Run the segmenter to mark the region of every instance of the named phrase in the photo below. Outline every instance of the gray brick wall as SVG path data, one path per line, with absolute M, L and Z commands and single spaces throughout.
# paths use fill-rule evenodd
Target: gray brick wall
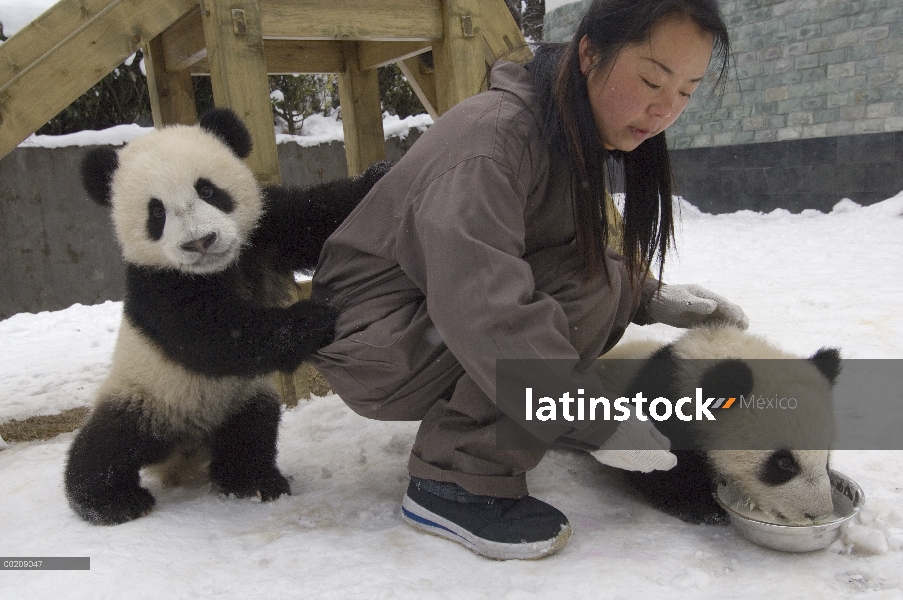
M 672 148 L 695 148 L 903 131 L 903 18 L 903 0 L 721 0 L 721 7 L 730 30 L 733 47 L 733 67 L 725 95 L 714 95 L 703 87 L 683 115 L 668 132 Z M 548 41 L 567 41 L 589 1 L 585 0 L 558 8 L 545 16 Z

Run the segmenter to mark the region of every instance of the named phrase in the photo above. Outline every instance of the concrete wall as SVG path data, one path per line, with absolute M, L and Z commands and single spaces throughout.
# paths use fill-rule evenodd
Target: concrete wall
M 827 213 L 841 198 L 849 198 L 860 204 L 867 205 L 895 196 L 903 189 L 903 132 L 893 132 L 727 146 L 675 150 L 671 151 L 672 165 L 675 176 L 675 191 L 706 212 L 716 214 L 746 209 L 767 213 L 780 207 L 795 212 L 813 208 Z
M 109 300 L 121 300 L 124 290 L 124 270 L 107 210 L 87 199 L 79 180 L 79 165 L 88 148 L 68 147 L 55 149 L 35 148 L 18 148 L 0 160 L 0 320 L 17 313 L 63 309 L 75 303 L 94 304 Z M 306 186 L 340 177 L 347 173 L 343 143 L 334 142 L 306 148 L 293 143 L 280 144 L 278 148 L 283 182 L 289 185 Z M 420 135 L 413 129 L 406 139 L 390 138 L 387 142 L 387 156 L 396 161 Z

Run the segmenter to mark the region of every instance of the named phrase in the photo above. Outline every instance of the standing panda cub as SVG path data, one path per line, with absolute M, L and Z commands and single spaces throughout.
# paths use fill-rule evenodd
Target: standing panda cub
M 273 371 L 294 371 L 306 357 L 332 340 L 336 311 L 329 305 L 307 301 L 291 302 L 290 291 L 294 271 L 314 269 L 323 243 L 388 169 L 388 163 L 376 163 L 361 177 L 336 181 L 306 189 L 272 186 L 261 189 L 243 160 L 251 150 L 250 133 L 234 113 L 220 108 L 203 116 L 198 127 L 175 126 L 153 131 L 118 150 L 99 148 L 87 154 L 82 166 L 83 183 L 92 199 L 111 208 L 113 224 L 126 266 L 126 291 L 123 314 L 109 375 L 101 386 L 93 412 L 70 446 L 65 472 L 65 487 L 70 506 L 85 520 L 99 524 L 119 524 L 147 514 L 156 500 L 140 483 L 139 470 L 148 465 L 177 464 L 179 456 L 208 456 L 210 478 L 222 493 L 272 500 L 290 492 L 289 483 L 276 467 L 276 446 L 280 412 L 279 398 L 271 382 Z
M 758 336 L 728 326 L 692 329 L 670 344 L 641 341 L 622 343 L 596 363 L 594 370 L 615 389 L 626 389 L 629 395 L 641 389 L 648 399 L 693 397 L 695 388 L 701 388 L 704 397 L 762 399 L 793 398 L 795 410 L 777 408 L 756 409 L 737 401 L 726 410 L 711 410 L 717 421 L 682 421 L 675 415 L 655 425 L 670 441 L 678 464 L 669 471 L 625 472 L 625 477 L 653 506 L 690 523 L 727 524 L 727 515 L 711 496 L 717 484 L 729 485 L 733 497 L 747 499 L 749 506 L 759 508 L 778 522 L 803 525 L 832 514 L 833 507 L 829 474 L 829 449 L 834 436 L 833 387 L 840 370 L 840 354 L 835 348 L 822 348 L 806 359 L 789 354 Z M 604 368 L 610 359 L 641 359 L 619 363 L 625 368 Z

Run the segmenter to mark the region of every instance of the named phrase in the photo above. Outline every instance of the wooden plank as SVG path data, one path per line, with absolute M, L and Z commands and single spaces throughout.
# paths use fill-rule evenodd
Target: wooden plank
M 481 4 L 482 14 L 482 34 L 484 41 L 485 60 L 490 67 L 498 59 L 526 64 L 533 58 L 533 54 L 509 10 L 503 0 L 482 0 Z
M 26 70 L 43 56 L 91 23 L 101 14 L 119 4 L 122 0 L 62 0 L 53 5 L 14 35 L 0 46 L 0 87 L 10 83 L 12 79 Z
M 299 399 L 310 399 L 311 392 L 310 377 L 312 370 L 308 367 L 302 365 L 292 373 L 277 372 L 274 376 L 274 381 L 284 404 L 289 407 L 297 406 Z M 293 302 L 310 298 L 312 284 L 309 279 L 290 286 L 289 291 Z
M 203 75 L 210 76 L 210 70 L 209 63 L 205 55 L 204 58 L 195 63 L 191 65 L 188 69 L 192 75 Z
M 21 70 L 12 80 L 5 82 L 0 90 L 0 157 L 5 155 L 29 135 L 66 107 L 134 52 L 196 6 L 196 0 L 158 0 L 151 2 L 140 0 L 119 0 L 77 28 L 75 32 L 41 56 L 39 61 Z
M 437 101 L 436 109 L 440 116 L 454 105 L 482 90 L 487 80 L 487 76 L 482 31 L 483 27 L 492 25 L 482 20 L 480 0 L 445 0 L 443 5 L 444 38 L 433 45 L 433 55 L 435 68 Z
M 342 42 L 334 41 L 278 40 L 263 40 L 266 59 L 266 66 L 268 74 L 334 73 L 343 72 L 346 68 Z
M 263 40 L 267 73 L 272 75 L 279 74 L 299 74 L 340 73 L 345 70 L 345 62 L 341 42 L 334 41 L 276 40 Z M 205 58 L 193 64 L 190 68 L 191 73 L 195 75 L 210 75 L 209 63 Z
M 261 183 L 279 183 L 280 176 L 265 60 L 261 30 L 260 12 L 256 0 L 204 0 L 202 18 L 207 49 L 214 100 L 217 106 L 231 108 L 238 114 L 250 131 L 253 139 L 253 149 L 246 162 Z
M 368 40 L 375 41 L 432 40 L 442 38 L 441 8 L 442 0 L 357 0 L 353 1 L 319 0 L 260 0 L 263 35 L 268 38 L 339 40 Z
M 200 6 L 199 6 L 180 19 L 174 25 L 162 33 L 163 56 L 166 69 L 170 71 L 181 71 L 206 58 L 207 54 Z
M 381 105 L 378 82 L 377 71 L 372 69 L 364 71 L 359 69 L 358 42 L 343 42 L 347 70 L 338 76 L 339 89 L 346 154 L 349 175 L 356 175 L 364 172 L 370 164 L 386 157 Z
M 397 63 L 403 74 L 428 113 L 434 120 L 438 118 L 436 94 L 436 88 L 434 71 L 426 72 L 423 67 L 418 56 L 416 56 Z
M 149 95 L 154 123 L 157 128 L 172 124 L 195 125 L 198 120 L 190 72 L 186 68 L 179 71 L 168 71 L 164 62 L 163 40 L 161 35 L 150 41 L 145 50 L 145 63 Z
M 377 42 L 367 41 L 359 43 L 359 69 L 364 70 L 378 68 L 399 62 L 420 54 L 431 49 L 431 42 L 416 41 L 412 42 Z

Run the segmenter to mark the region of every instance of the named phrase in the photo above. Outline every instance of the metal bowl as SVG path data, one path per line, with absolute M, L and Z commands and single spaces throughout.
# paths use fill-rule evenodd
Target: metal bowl
M 738 503 L 731 495 L 727 487 L 720 484 L 714 495 L 716 502 L 727 511 L 732 524 L 743 537 L 761 546 L 785 552 L 808 552 L 826 548 L 839 538 L 843 524 L 857 514 L 863 506 L 865 499 L 862 489 L 852 480 L 841 473 L 829 469 L 829 475 L 832 486 L 832 498 L 834 505 L 834 514 L 830 518 L 811 525 L 795 525 L 775 523 L 753 518 L 738 511 L 736 507 Z

